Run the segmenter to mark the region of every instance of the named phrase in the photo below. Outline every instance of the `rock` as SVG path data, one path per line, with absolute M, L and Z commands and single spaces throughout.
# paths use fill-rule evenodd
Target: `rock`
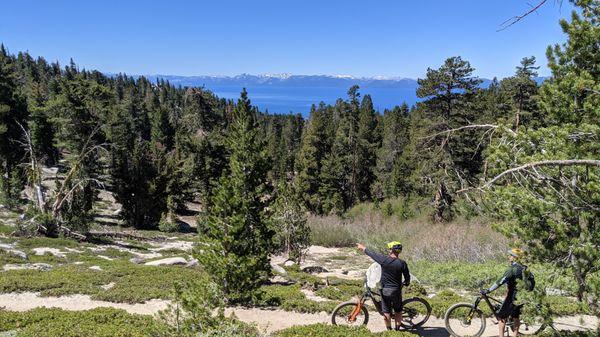
M 290 283 L 287 279 L 280 275 L 276 275 L 272 277 L 271 276 L 270 282 L 276 284 L 286 284 Z
M 272 268 L 274 272 L 280 275 L 287 275 L 287 274 L 286 270 L 282 267 L 278 265 L 271 265 Z
M 94 266 L 89 267 L 89 269 L 98 271 L 102 271 L 102 268 L 99 266 L 94 265 Z
M 107 256 L 101 255 L 97 255 L 98 258 L 101 258 L 109 261 L 113 261 L 114 259 Z
M 186 264 L 186 267 L 194 267 L 199 266 L 199 261 L 197 259 L 193 258 Z
M 171 265 L 186 265 L 187 263 L 186 259 L 182 257 L 173 257 L 169 258 L 166 258 L 158 260 L 147 262 L 144 264 L 150 266 Z
M 9 253 L 10 254 L 20 258 L 24 260 L 27 260 L 28 258 L 27 254 L 25 252 L 15 249 L 14 250 L 14 245 L 6 244 L 0 244 L 0 249 L 1 249 Z
M 296 264 L 295 262 L 291 260 L 288 260 L 284 262 L 284 266 L 288 267 L 292 266 Z
M 75 265 L 82 265 L 85 263 L 81 261 L 77 261 L 72 263 Z
M 145 260 L 143 258 L 139 257 L 134 257 L 128 260 L 131 261 L 129 262 L 136 264 L 143 264 Z
M 314 274 L 319 273 L 323 273 L 328 272 L 328 270 L 320 266 L 309 266 L 302 268 L 302 271 L 307 273 Z
M 44 255 L 47 253 L 49 253 L 55 256 L 60 258 L 64 258 L 66 257 L 65 253 L 60 251 L 59 249 L 46 247 L 38 247 L 31 249 L 34 251 L 35 255 Z
M 0 332 L 0 337 L 17 337 L 18 335 L 18 331 L 16 330 L 8 330 L 10 331 L 6 331 Z
M 11 270 L 23 270 L 28 269 L 32 270 L 47 271 L 53 268 L 53 266 L 49 264 L 43 263 L 35 263 L 31 264 L 8 264 L 4 265 L 3 269 L 6 271 Z

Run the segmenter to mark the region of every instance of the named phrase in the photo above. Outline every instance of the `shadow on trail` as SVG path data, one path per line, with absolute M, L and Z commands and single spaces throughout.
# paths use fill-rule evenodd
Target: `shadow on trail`
M 448 332 L 445 328 L 437 327 L 421 327 L 414 330 L 408 330 L 416 333 L 420 336 L 425 337 L 446 337 L 450 336 Z

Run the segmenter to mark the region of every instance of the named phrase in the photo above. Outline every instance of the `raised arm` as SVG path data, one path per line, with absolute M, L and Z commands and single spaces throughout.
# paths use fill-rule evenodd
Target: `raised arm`
M 377 253 L 372 251 L 365 246 L 364 244 L 358 243 L 357 244 L 357 248 L 362 251 L 368 256 L 372 258 L 377 263 L 381 264 L 385 261 L 386 257 L 386 256 Z

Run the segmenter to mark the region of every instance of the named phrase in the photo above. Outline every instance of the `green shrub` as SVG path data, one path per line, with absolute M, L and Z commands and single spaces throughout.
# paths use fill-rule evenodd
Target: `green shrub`
M 364 288 L 362 285 L 343 283 L 337 285 L 322 287 L 316 290 L 315 293 L 317 295 L 331 300 L 342 301 L 348 300 L 355 296 L 360 295 L 364 292 Z
M 178 232 L 180 229 L 179 223 L 176 222 L 178 221 L 172 221 L 164 214 L 163 214 L 159 222 L 158 227 L 159 231 L 164 232 L 171 233 Z
M 294 285 L 277 285 L 263 286 L 260 298 L 261 299 L 254 303 L 258 306 L 274 306 L 286 311 L 302 312 L 304 313 L 331 312 L 337 304 L 336 302 L 319 302 L 307 299 L 305 295 L 301 292 L 299 283 Z
M 40 292 L 44 296 L 58 296 L 72 294 L 85 294 L 90 295 L 95 299 L 117 302 L 140 303 L 153 298 L 169 299 L 175 284 L 198 278 L 204 275 L 202 270 L 177 266 L 148 266 L 132 264 L 126 261 L 108 261 L 97 259 L 93 262 L 101 267 L 101 271 L 88 269 L 90 264 L 58 266 L 48 271 L 26 270 L 18 270 L 3 272 L 0 284 L 0 292 Z M 99 287 L 112 282 L 116 283 L 111 289 L 105 290 Z
M 325 336 L 330 337 L 372 337 L 376 336 L 385 337 L 415 337 L 418 335 L 404 331 L 388 331 L 381 333 L 371 333 L 366 327 L 362 326 L 355 328 L 340 326 L 336 326 L 320 323 L 316 324 L 301 326 L 296 326 L 280 331 L 275 334 L 275 337 L 321 337 Z
M 430 304 L 432 308 L 432 315 L 439 318 L 443 318 L 448 308 L 453 305 L 460 302 L 471 302 L 463 297 L 449 290 L 443 290 L 431 298 L 427 299 Z
M 58 336 L 65 337 L 148 337 L 155 331 L 162 329 L 161 324 L 148 316 L 129 314 L 122 310 L 107 308 L 99 308 L 83 311 L 67 311 L 60 309 L 37 308 L 26 312 L 13 312 L 0 310 L 0 331 L 18 330 L 18 337 L 54 337 Z

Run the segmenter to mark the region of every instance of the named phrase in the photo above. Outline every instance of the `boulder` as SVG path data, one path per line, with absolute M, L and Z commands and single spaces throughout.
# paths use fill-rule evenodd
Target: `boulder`
M 186 267 L 191 267 L 189 268 L 199 266 L 199 261 L 197 259 L 193 258 L 188 262 L 187 261 Z
M 131 257 L 133 258 L 129 259 L 130 262 L 136 264 L 143 264 L 145 260 L 143 258 L 139 257 Z
M 291 260 L 288 260 L 284 262 L 284 266 L 288 267 L 292 266 L 296 264 L 295 262 Z
M 281 275 L 287 275 L 287 274 L 286 270 L 282 267 L 278 265 L 271 265 L 272 268 L 275 273 Z
M 165 258 L 163 259 L 146 262 L 145 265 L 150 266 L 171 265 L 186 265 L 187 263 L 186 259 L 182 257 L 172 257 L 170 258 Z
M 90 267 L 89 268 L 89 269 L 98 271 L 102 271 L 102 268 L 99 266 L 95 265 Z
M 49 264 L 43 263 L 35 263 L 31 264 L 27 263 L 29 264 L 7 264 L 3 266 L 4 271 L 13 270 L 23 270 L 28 269 L 32 270 L 47 271 L 53 268 L 53 266 Z

